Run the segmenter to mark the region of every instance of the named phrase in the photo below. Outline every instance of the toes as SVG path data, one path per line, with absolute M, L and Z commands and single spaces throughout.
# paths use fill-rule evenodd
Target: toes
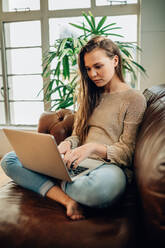
M 71 209 L 67 209 L 67 216 L 70 217 L 73 215 L 73 210 Z
M 70 202 L 70 204 L 68 204 L 66 213 L 69 218 L 73 220 L 78 220 L 83 219 L 85 218 L 82 212 L 82 210 L 77 203 L 73 202 Z
M 80 214 L 76 214 L 78 215 L 73 215 L 69 217 L 73 220 L 78 220 L 85 219 L 85 216 Z
M 74 215 L 75 209 L 73 206 L 69 206 L 68 208 L 67 206 L 67 216 L 72 217 L 70 216 Z

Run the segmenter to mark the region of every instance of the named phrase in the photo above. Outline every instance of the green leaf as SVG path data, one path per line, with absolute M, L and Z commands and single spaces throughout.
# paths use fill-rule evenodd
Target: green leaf
M 61 52 L 59 51 L 63 51 L 66 43 L 67 42 L 67 38 L 63 38 L 65 39 L 62 39 L 57 49 L 57 55 Z
M 58 101 L 57 103 L 53 104 L 50 109 L 51 110 L 53 110 L 54 107 L 59 104 Z M 55 110 L 57 110 L 59 108 L 57 107 Z
M 136 68 L 138 68 L 144 73 L 146 73 L 146 70 L 142 67 L 144 66 L 142 66 L 136 62 L 132 60 L 130 61 L 138 67 Z
M 50 93 L 54 82 L 54 80 L 51 80 L 47 88 L 46 87 L 45 96 L 44 98 L 48 100 L 47 101 L 50 99 L 50 95 L 49 91 Z
M 106 35 L 117 36 L 118 37 L 122 37 L 123 39 L 124 36 L 118 34 L 110 33 L 106 33 Z
M 61 70 L 60 72 L 61 61 L 59 61 L 55 69 L 54 77 L 56 74 L 59 78 L 60 74 Z
M 69 80 L 70 76 L 70 72 L 69 63 L 68 56 L 65 55 L 63 58 L 62 62 L 63 64 L 63 73 L 64 79 L 68 78 Z
M 89 20 L 88 16 L 85 12 L 81 12 L 83 13 L 83 15 L 91 28 L 90 33 L 92 30 L 92 33 L 95 29 L 95 27 L 94 27 L 92 22 Z
M 102 28 L 102 30 L 106 29 L 106 28 L 111 26 L 116 25 L 116 23 L 112 23 L 110 24 L 109 24 Z
M 60 103 L 58 109 L 61 108 L 67 108 L 69 106 L 73 105 L 73 97 L 71 97 L 66 100 Z
M 90 30 L 85 27 L 85 25 L 83 26 L 78 26 L 80 25 L 70 23 L 70 25 L 71 25 L 79 29 L 80 29 L 84 30 L 88 32 L 92 32 Z
M 131 53 L 127 50 L 123 48 L 121 49 L 122 53 L 123 53 L 128 57 L 132 58 L 132 57 Z
M 95 19 L 91 11 L 88 12 L 91 18 L 91 22 L 93 25 L 94 30 L 95 29 L 96 23 L 95 24 Z
M 73 48 L 76 49 L 78 47 L 79 43 L 78 39 L 73 39 Z
M 130 63 L 126 60 L 124 62 L 124 66 L 122 66 L 126 68 L 124 69 L 127 69 L 133 77 L 136 82 L 137 78 L 137 77 L 135 72 Z
M 79 40 L 81 47 L 85 45 L 86 45 L 87 42 L 83 39 L 81 39 Z
M 126 68 L 129 72 L 130 68 L 126 65 L 125 64 L 123 66 L 124 70 L 124 74 L 125 74 L 125 70 Z
M 135 50 L 136 48 L 130 45 L 123 44 L 125 45 L 118 44 L 118 42 L 116 42 L 116 43 L 121 50 L 124 48 L 129 48 Z
M 65 86 L 60 85 L 62 86 L 59 86 L 55 88 L 49 92 L 46 93 L 46 99 L 49 100 L 52 94 L 56 92 L 58 92 L 61 99 L 62 96 L 60 90 L 61 89 Z
M 117 27 L 113 28 L 109 28 L 104 30 L 104 32 L 106 32 L 110 30 L 123 29 L 120 27 Z
M 47 57 L 47 64 L 45 66 L 42 74 L 44 75 L 46 72 L 50 64 L 56 56 L 56 53 L 51 54 L 53 53 L 50 54 L 50 52 Z
M 73 51 L 69 48 L 65 48 L 64 50 L 60 52 L 58 59 L 60 61 L 62 61 L 65 56 L 67 56 L 69 58 L 70 55 L 73 55 Z
M 98 32 L 99 30 L 103 25 L 105 22 L 107 18 L 107 16 L 103 16 L 105 17 L 102 17 L 98 24 L 96 29 L 97 29 Z
M 71 86 L 73 84 L 78 77 L 78 75 L 75 75 L 71 82 Z

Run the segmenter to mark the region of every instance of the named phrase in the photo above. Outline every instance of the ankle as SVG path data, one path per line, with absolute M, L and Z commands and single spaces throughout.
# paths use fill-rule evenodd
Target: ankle
M 68 207 L 68 205 L 72 204 L 76 204 L 76 201 L 75 201 L 68 196 L 69 197 L 65 199 L 65 205 L 63 206 Z
M 63 192 L 61 188 L 57 185 L 54 186 L 47 192 L 46 197 L 47 197 L 60 203 L 66 207 L 72 202 L 73 202 L 75 201 L 71 199 L 67 194 Z

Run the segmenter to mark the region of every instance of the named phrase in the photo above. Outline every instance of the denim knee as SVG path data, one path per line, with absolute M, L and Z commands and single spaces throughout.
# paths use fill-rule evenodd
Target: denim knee
M 124 183 L 122 186 L 117 183 L 117 181 L 109 182 L 107 182 L 107 184 L 105 179 L 103 183 L 99 185 L 99 184 L 94 185 L 91 189 L 88 190 L 85 196 L 86 197 L 85 202 L 86 202 L 88 206 L 92 207 L 101 208 L 107 207 L 111 205 L 116 202 L 124 191 Z
M 76 201 L 87 206 L 101 208 L 109 206 L 112 204 L 124 193 L 126 185 L 126 177 L 124 173 L 120 168 L 115 165 L 111 164 L 112 165 L 105 165 L 104 168 L 101 168 L 93 172 L 87 176 L 81 178 L 77 180 L 73 183 L 66 183 L 64 188 L 63 186 L 63 188 L 66 193 L 72 198 Z
M 104 180 L 102 183 L 102 192 L 100 192 L 101 196 L 100 197 L 100 202 L 98 202 L 98 208 L 107 207 L 113 204 L 122 196 L 125 191 L 127 183 L 126 177 L 124 173 L 119 167 L 115 165 L 112 165 L 110 166 L 113 167 L 108 177 L 108 171 L 107 174 L 104 178 Z
M 10 170 L 12 166 L 12 164 L 16 162 L 17 158 L 16 154 L 14 153 L 16 152 L 10 152 L 5 155 L 4 156 L 1 161 L 1 166 L 5 173 L 9 176 L 10 174 Z
M 45 196 L 48 190 L 55 185 L 55 182 L 50 179 L 51 178 L 27 169 L 23 167 L 15 152 L 11 152 L 9 153 L 8 153 L 2 158 L 1 165 L 6 175 L 14 180 L 14 182 L 23 187 L 29 189 L 42 195 L 43 196 Z

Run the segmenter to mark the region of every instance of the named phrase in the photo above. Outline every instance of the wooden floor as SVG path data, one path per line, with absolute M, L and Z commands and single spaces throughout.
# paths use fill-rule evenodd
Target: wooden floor
M 11 181 L 11 179 L 5 175 L 4 171 L 2 169 L 0 165 L 0 187 L 4 185 L 10 181 Z

